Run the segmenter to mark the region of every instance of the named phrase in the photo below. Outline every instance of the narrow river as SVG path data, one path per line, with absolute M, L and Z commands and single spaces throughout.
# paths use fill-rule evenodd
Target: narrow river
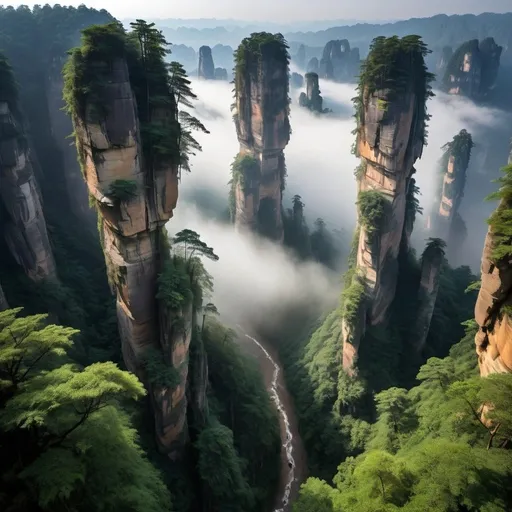
M 238 325 L 241 335 L 239 340 L 243 349 L 258 360 L 263 376 L 271 398 L 275 404 L 279 414 L 282 446 L 280 480 L 273 512 L 291 512 L 291 505 L 296 498 L 301 484 L 306 477 L 307 465 L 305 451 L 298 432 L 298 425 L 291 397 L 286 387 L 276 351 L 265 343 L 245 333 Z

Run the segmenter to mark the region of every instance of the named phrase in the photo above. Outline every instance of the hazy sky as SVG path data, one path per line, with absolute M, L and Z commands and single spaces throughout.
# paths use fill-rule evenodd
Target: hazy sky
M 84 3 L 89 7 L 105 8 L 118 18 L 136 17 L 149 18 L 157 17 L 172 18 L 232 18 L 236 19 L 281 22 L 294 21 L 340 19 L 357 19 L 384 20 L 415 17 L 425 17 L 440 13 L 454 14 L 459 13 L 512 12 L 512 0 L 385 0 L 367 0 L 359 2 L 340 0 L 180 0 L 173 2 L 165 0 L 98 0 L 62 1 L 63 5 L 77 5 Z M 13 2 L 14 5 L 26 4 L 33 6 L 33 2 Z M 6 4 L 12 3 L 6 0 Z

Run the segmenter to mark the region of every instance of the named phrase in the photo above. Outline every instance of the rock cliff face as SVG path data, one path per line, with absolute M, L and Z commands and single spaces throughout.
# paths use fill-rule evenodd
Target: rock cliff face
M 348 40 L 332 40 L 327 43 L 324 49 L 322 57 L 320 61 L 318 73 L 320 77 L 340 82 L 346 82 L 353 81 L 358 74 L 360 62 L 359 52 L 358 48 L 351 49 Z
M 18 109 L 16 91 L 11 70 L 5 59 L 1 56 L 0 62 L 0 196 L 6 219 L 3 224 L 2 230 L 11 254 L 27 275 L 33 280 L 52 279 L 56 277 L 55 263 L 48 237 L 39 188 L 33 171 L 31 152 L 25 135 L 20 113 Z
M 212 55 L 212 49 L 208 46 L 201 46 L 199 50 L 198 78 L 208 79 L 215 80 L 215 68 Z
M 475 100 L 479 100 L 485 97 L 495 84 L 500 65 L 500 59 L 503 48 L 495 43 L 494 38 L 488 38 L 479 43 L 476 39 L 467 42 L 460 46 L 453 54 L 447 65 L 442 86 L 445 91 L 450 94 L 465 96 Z
M 306 49 L 304 45 L 305 44 L 301 44 L 298 49 L 297 53 L 295 56 L 294 60 L 297 65 L 300 69 L 304 69 L 304 68 L 306 64 Z
M 73 75 L 73 80 L 66 79 L 66 94 L 70 103 L 77 144 L 89 192 L 96 202 L 100 221 L 100 233 L 111 284 L 117 296 L 117 313 L 123 356 L 128 369 L 138 375 L 148 388 L 153 406 L 157 439 L 162 450 L 171 457 L 176 456 L 187 435 L 186 414 L 186 387 L 188 368 L 188 350 L 191 340 L 193 316 L 191 307 L 173 313 L 157 298 L 157 275 L 162 272 L 167 253 L 164 225 L 172 216 L 178 198 L 178 161 L 173 153 L 158 154 L 143 136 L 140 116 L 145 106 L 137 103 L 125 56 L 125 34 L 113 25 L 106 32 L 84 32 L 84 45 L 72 54 L 67 73 L 80 66 L 85 75 Z M 178 135 L 174 97 L 164 85 L 160 94 L 167 94 L 167 100 L 154 106 L 145 114 L 156 135 L 162 132 L 174 134 L 165 139 L 166 146 L 172 148 Z M 179 374 L 179 384 L 175 386 L 152 383 L 145 370 L 145 362 L 151 355 Z M 79 92 L 95 88 L 93 84 L 79 81 L 91 70 L 102 85 L 100 90 L 87 93 Z M 95 45 L 111 49 L 111 53 L 86 50 Z M 103 100 L 98 105 L 98 93 Z M 156 89 L 158 82 L 151 86 Z
M 499 193 L 501 200 L 499 206 L 490 218 L 490 225 L 483 250 L 481 270 L 481 287 L 475 307 L 475 318 L 479 328 L 475 338 L 481 376 L 486 376 L 492 373 L 499 373 L 512 372 L 512 254 L 510 250 L 510 210 L 512 206 L 512 153 L 505 171 L 505 175 L 501 180 L 502 187 Z
M 421 156 L 424 143 L 426 115 L 426 101 L 431 95 L 430 83 L 433 78 L 426 70 L 424 58 L 428 50 L 416 35 L 403 38 L 377 38 L 372 44 L 368 58 L 363 66 L 359 86 L 359 96 L 356 100 L 356 112 L 358 120 L 356 150 L 362 161 L 357 173 L 359 194 L 358 205 L 360 231 L 355 260 L 354 278 L 351 283 L 346 283 L 346 295 L 352 298 L 344 310 L 357 311 L 356 315 L 344 316 L 342 326 L 344 337 L 344 367 L 347 372 L 354 364 L 361 337 L 361 326 L 368 324 L 375 326 L 385 324 L 389 307 L 393 301 L 396 289 L 398 266 L 397 260 L 404 230 L 408 191 L 414 163 Z M 383 70 L 379 67 L 381 62 L 393 63 Z M 351 291 L 351 287 L 357 287 L 357 293 Z M 364 290 L 359 284 L 364 280 Z
M 462 130 L 459 134 L 454 137 L 452 141 L 446 144 L 443 148 L 445 150 L 441 163 L 441 185 L 433 207 L 433 210 L 428 221 L 428 225 L 433 235 L 446 241 L 449 248 L 452 244 L 451 242 L 452 227 L 460 206 L 464 193 L 464 189 L 466 181 L 466 175 L 469 164 L 472 149 L 474 145 L 470 134 L 466 130 Z
M 280 34 L 259 33 L 243 40 L 236 52 L 235 85 L 235 103 L 236 109 L 234 117 L 240 147 L 240 151 L 233 165 L 232 196 L 232 208 L 235 225 L 239 227 L 247 227 L 273 239 L 282 240 L 283 235 L 282 212 L 282 194 L 286 170 L 285 165 L 284 150 L 290 138 L 289 109 L 289 99 L 288 46 Z
M 417 352 L 421 352 L 425 345 L 431 322 L 438 293 L 441 269 L 444 259 L 445 241 L 435 238 L 430 240 L 422 256 L 421 265 L 421 276 L 419 290 L 419 296 L 418 315 L 416 321 L 416 327 L 414 333 L 415 348 Z
M 320 93 L 319 84 L 319 79 L 317 73 L 307 73 L 305 77 L 306 79 L 306 93 L 301 93 L 299 100 L 299 104 L 304 107 L 314 112 L 323 113 L 323 99 Z
M 64 104 L 62 97 L 63 85 L 62 68 L 65 61 L 64 57 L 53 59 L 53 65 L 48 72 L 46 91 L 51 134 L 61 154 L 64 171 L 63 175 L 67 192 L 69 205 L 77 219 L 92 226 L 96 226 L 96 217 L 94 209 L 89 208 L 88 194 L 87 187 L 83 179 L 79 163 L 77 159 L 76 148 L 70 144 L 69 137 L 73 130 L 71 121 L 63 110 Z
M 453 48 L 450 46 L 445 46 L 439 55 L 438 59 L 436 63 L 436 73 L 442 76 L 445 72 L 448 65 L 453 55 Z

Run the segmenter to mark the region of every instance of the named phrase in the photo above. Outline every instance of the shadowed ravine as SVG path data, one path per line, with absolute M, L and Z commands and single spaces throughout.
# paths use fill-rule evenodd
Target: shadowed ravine
M 244 332 L 241 327 L 237 326 L 243 334 L 239 339 L 243 348 L 253 356 L 257 358 L 262 371 L 263 376 L 271 397 L 279 413 L 282 447 L 280 480 L 273 512 L 291 512 L 291 504 L 296 499 L 299 488 L 306 476 L 306 461 L 305 452 L 298 431 L 292 400 L 286 388 L 281 369 L 278 362 L 278 357 L 270 347 L 266 348 L 261 342 Z

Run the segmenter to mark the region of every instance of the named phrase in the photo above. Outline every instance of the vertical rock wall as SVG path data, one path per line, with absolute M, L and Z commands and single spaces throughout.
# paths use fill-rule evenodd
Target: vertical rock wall
M 365 300 L 352 305 L 352 309 L 357 306 L 356 320 L 342 319 L 342 329 L 344 340 L 344 369 L 349 372 L 354 365 L 365 324 L 381 325 L 386 323 L 389 309 L 394 299 L 398 272 L 398 257 L 404 230 L 408 191 L 414 163 L 421 155 L 423 150 L 426 118 L 425 104 L 431 93 L 429 84 L 432 78 L 426 71 L 424 64 L 425 49 L 418 37 L 410 36 L 401 40 L 397 38 L 379 38 L 375 40 L 363 70 L 359 86 L 359 98 L 356 104 L 358 121 L 356 151 L 362 162 L 358 172 L 359 208 L 359 237 L 357 248 L 355 275 L 350 286 L 358 286 L 362 278 L 365 284 Z M 385 59 L 391 64 L 380 74 L 379 59 Z M 399 79 L 402 83 L 402 88 L 397 90 L 395 85 Z
M 13 112 L 13 103 L 0 98 L 0 195 L 7 218 L 2 230 L 8 246 L 14 258 L 23 268 L 28 277 L 35 281 L 56 278 L 55 262 L 48 237 L 39 188 L 34 173 L 31 160 L 31 154 L 19 116 Z
M 199 50 L 198 76 L 200 78 L 211 80 L 215 79 L 215 68 L 212 55 L 212 49 L 208 46 L 201 46 Z
M 235 96 L 235 113 L 234 117 L 240 148 L 239 158 L 248 155 L 257 162 L 257 169 L 248 173 L 242 168 L 241 178 L 234 175 L 233 187 L 234 203 L 234 219 L 236 227 L 248 227 L 276 240 L 283 240 L 282 209 L 282 192 L 284 188 L 285 170 L 284 150 L 290 138 L 289 109 L 289 77 L 288 68 L 289 58 L 286 43 L 280 34 L 274 35 L 261 32 L 243 40 L 236 53 Z
M 301 93 L 299 100 L 299 104 L 304 107 L 314 112 L 323 113 L 323 99 L 320 93 L 319 84 L 319 76 L 315 73 L 308 73 L 305 75 L 306 83 L 306 93 Z
M 439 239 L 432 239 L 423 253 L 421 263 L 421 274 L 419 290 L 419 301 L 414 338 L 415 348 L 417 352 L 421 352 L 425 346 L 434 310 L 438 292 L 442 265 L 444 260 L 444 249 L 445 245 L 443 241 Z
M 155 417 L 156 436 L 162 451 L 173 457 L 177 455 L 187 435 L 186 414 L 186 387 L 188 371 L 188 351 L 191 340 L 193 317 L 191 304 L 185 311 L 172 312 L 157 298 L 157 276 L 161 271 L 166 255 L 164 224 L 172 217 L 178 195 L 178 169 L 174 159 L 153 161 L 151 167 L 145 157 L 141 145 L 142 137 L 135 96 L 132 89 L 126 59 L 122 55 L 88 62 L 103 82 L 102 95 L 105 101 L 101 108 L 87 97 L 80 111 L 73 115 L 78 149 L 83 163 L 85 178 L 89 192 L 96 201 L 101 224 L 100 232 L 110 280 L 117 297 L 117 312 L 124 360 L 129 370 L 137 374 L 149 389 Z M 179 374 L 179 385 L 171 387 L 149 383 L 144 368 L 145 357 L 150 353 L 157 354 L 167 366 L 172 366 Z M 176 107 L 172 96 L 165 106 L 151 108 L 151 119 L 163 128 L 176 120 Z M 114 191 L 121 184 L 130 184 L 130 194 L 120 195 Z M 119 47 L 118 38 L 124 34 L 118 34 L 109 48 Z M 169 140 L 165 141 L 171 147 L 177 141 Z M 83 57 L 74 57 L 80 62 Z
M 476 39 L 467 42 L 460 46 L 452 55 L 447 65 L 443 81 L 443 89 L 449 94 L 465 96 L 475 100 L 478 100 L 486 96 L 495 84 L 500 64 L 500 59 L 503 48 L 495 43 L 494 38 L 487 38 L 480 43 Z
M 320 77 L 339 82 L 353 81 L 358 74 L 360 62 L 359 49 L 355 48 L 351 49 L 350 44 L 347 40 L 333 40 L 328 42 L 324 48 L 322 57 L 320 61 L 318 73 Z
M 486 376 L 492 373 L 499 373 L 512 372 L 512 261 L 510 255 L 496 258 L 494 252 L 498 242 L 491 223 L 484 245 L 481 268 L 481 286 L 475 307 L 475 318 L 479 328 L 475 338 L 476 347 L 481 375 Z M 496 212 L 510 211 L 512 205 L 511 200 L 503 197 Z M 509 161 L 509 169 L 512 169 L 512 152 Z M 508 183 L 509 195 L 512 184 Z M 512 176 L 512 171 L 510 171 L 508 181 Z
M 450 236 L 452 232 L 452 226 L 458 214 L 459 209 L 464 193 L 464 189 L 466 181 L 466 175 L 470 160 L 473 143 L 471 135 L 466 130 L 462 130 L 459 134 L 455 136 L 451 142 L 447 143 L 444 147 L 445 151 L 441 163 L 440 175 L 441 185 L 428 224 L 433 235 L 444 240 L 450 248 L 451 243 Z
M 73 130 L 72 122 L 63 110 L 64 102 L 62 97 L 63 85 L 62 68 L 65 59 L 56 57 L 53 61 L 53 65 L 49 70 L 47 78 L 46 92 L 51 133 L 53 139 L 61 154 L 63 169 L 63 177 L 68 197 L 68 203 L 75 217 L 87 225 L 95 227 L 96 223 L 95 209 L 89 208 L 88 194 L 87 187 L 83 179 L 75 147 L 71 143 L 69 137 Z

